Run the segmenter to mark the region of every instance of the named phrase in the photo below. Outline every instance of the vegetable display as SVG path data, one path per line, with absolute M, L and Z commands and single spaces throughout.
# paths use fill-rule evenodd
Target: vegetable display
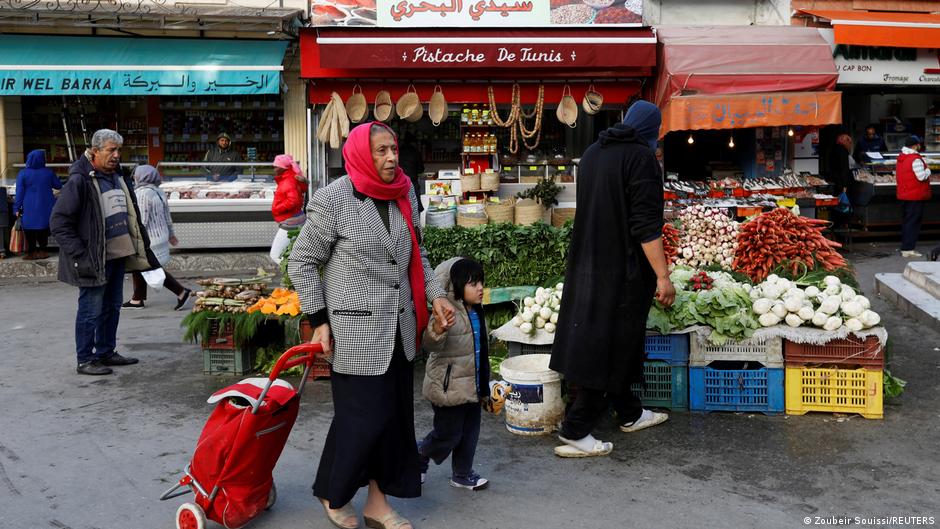
M 712 272 L 707 275 L 712 281 L 707 289 L 701 288 L 702 282 L 701 273 L 687 267 L 677 266 L 669 277 L 677 290 L 674 305 L 667 310 L 656 302 L 651 308 L 647 322 L 647 328 L 653 329 L 663 334 L 669 334 L 674 331 L 698 325 L 709 326 L 712 330 L 708 338 L 711 343 L 721 345 L 730 339 L 741 340 L 750 337 L 760 325 L 750 309 L 752 302 L 750 295 L 751 286 L 737 281 L 729 274 L 722 272 Z M 692 277 L 700 278 L 697 282 Z M 700 286 L 696 290 L 696 282 Z
M 512 324 L 526 334 L 532 335 L 541 330 L 551 334 L 555 332 L 558 320 L 563 288 L 563 283 L 559 283 L 553 288 L 538 288 L 535 297 L 525 297 L 517 315 L 510 320 Z
M 663 237 L 662 235 L 664 251 L 668 264 L 674 264 L 678 256 L 680 248 L 680 234 L 678 229 L 671 223 L 665 223 L 663 229 Z
M 758 320 L 762 327 L 769 327 L 783 323 L 791 327 L 814 326 L 830 331 L 835 331 L 844 326 L 850 331 L 855 332 L 874 327 L 880 323 L 880 316 L 870 309 L 870 301 L 834 276 L 826 276 L 822 283 L 801 288 L 798 284 L 771 274 L 765 281 L 751 290 L 753 312 L 758 315 Z
M 821 233 L 827 222 L 798 216 L 784 208 L 779 208 L 761 215 L 743 225 L 740 229 L 737 248 L 734 254 L 733 269 L 747 275 L 755 282 L 764 281 L 777 267 L 782 266 L 795 276 L 801 270 L 813 270 L 817 268 L 832 271 L 846 266 L 846 260 L 836 251 L 841 245 L 824 237 Z
M 297 292 L 281 288 L 276 288 L 269 297 L 259 299 L 251 306 L 246 309 L 248 313 L 260 312 L 266 315 L 277 315 L 297 316 L 301 313 L 299 298 Z
M 739 226 L 737 222 L 730 219 L 722 210 L 698 205 L 686 209 L 680 216 L 681 227 L 680 250 L 676 264 L 690 267 L 701 268 L 713 265 L 718 265 L 727 269 L 731 269 L 737 245 Z
M 196 283 L 206 288 L 195 293 L 196 297 L 192 312 L 197 313 L 205 311 L 232 313 L 244 313 L 248 306 L 261 296 L 268 283 L 270 275 L 260 275 L 249 279 L 216 278 L 197 280 Z

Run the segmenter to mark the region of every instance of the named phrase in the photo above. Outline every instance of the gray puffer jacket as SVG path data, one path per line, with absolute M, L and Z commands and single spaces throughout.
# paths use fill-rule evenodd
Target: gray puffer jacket
M 481 345 L 479 367 L 475 360 L 473 332 L 468 312 L 463 302 L 457 300 L 450 278 L 450 271 L 453 264 L 462 258 L 457 257 L 441 263 L 435 270 L 436 279 L 441 287 L 447 292 L 447 300 L 452 304 L 455 311 L 455 323 L 450 329 L 438 336 L 433 330 L 434 314 L 423 335 L 423 346 L 429 353 L 423 386 L 423 396 L 435 406 L 447 407 L 476 402 L 488 394 L 489 376 L 488 343 L 484 314 L 481 305 L 472 307 L 479 317 L 481 329 Z M 479 370 L 479 385 L 476 384 L 478 368 Z

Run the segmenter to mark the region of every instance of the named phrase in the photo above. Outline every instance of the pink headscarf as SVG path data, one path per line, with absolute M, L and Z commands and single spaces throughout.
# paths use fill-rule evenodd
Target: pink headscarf
M 378 174 L 372 157 L 371 138 L 371 129 L 373 125 L 378 125 L 388 130 L 394 138 L 394 132 L 385 124 L 377 121 L 356 126 L 350 133 L 342 150 L 346 169 L 354 188 L 359 192 L 378 200 L 395 200 L 398 207 L 408 227 L 412 243 L 412 250 L 409 265 L 409 276 L 414 304 L 416 308 L 418 345 L 429 320 L 425 287 L 424 270 L 415 228 L 412 219 L 412 208 L 409 198 L 409 192 L 412 188 L 412 183 L 400 167 L 397 168 L 395 177 L 391 183 L 385 183 Z
M 306 181 L 306 177 L 298 163 L 294 160 L 292 156 L 288 154 L 282 154 L 277 156 L 276 156 L 273 162 L 274 167 L 278 167 L 287 170 L 292 170 L 297 180 L 302 182 Z

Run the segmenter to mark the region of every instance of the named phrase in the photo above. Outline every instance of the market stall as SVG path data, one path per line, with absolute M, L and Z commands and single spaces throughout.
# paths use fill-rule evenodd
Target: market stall
M 535 28 L 523 30 L 446 29 L 322 28 L 305 29 L 301 35 L 301 76 L 309 80 L 309 100 L 314 106 L 312 129 L 317 130 L 311 165 L 314 178 L 323 185 L 343 174 L 340 147 L 345 130 L 371 118 L 388 122 L 402 137 L 402 144 L 423 161 L 423 194 L 459 201 L 497 197 L 505 201 L 547 179 L 560 187 L 558 202 L 574 202 L 577 158 L 602 130 L 620 120 L 630 100 L 639 93 L 642 78 L 649 76 L 655 60 L 655 37 L 647 28 Z

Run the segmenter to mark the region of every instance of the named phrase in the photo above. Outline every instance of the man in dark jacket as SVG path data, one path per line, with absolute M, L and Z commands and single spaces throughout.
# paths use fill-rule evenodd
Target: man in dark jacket
M 141 222 L 131 181 L 121 176 L 119 162 L 123 138 L 113 130 L 103 129 L 94 133 L 90 147 L 70 168 L 68 182 L 64 185 L 52 212 L 50 228 L 59 246 L 59 280 L 80 288 L 75 330 L 78 374 L 105 375 L 112 373 L 110 366 L 137 364 L 137 359 L 125 357 L 116 352 L 116 335 L 123 298 L 123 279 L 125 271 L 151 270 L 153 263 L 145 230 Z
M 223 132 L 218 135 L 216 144 L 209 148 L 204 158 L 204 162 L 243 162 L 240 153 L 232 147 L 231 139 L 229 135 Z M 204 168 L 208 174 L 207 181 L 236 181 L 238 173 L 238 166 L 208 166 Z
M 668 308 L 672 303 L 675 295 L 662 245 L 663 211 L 662 178 L 654 152 L 661 123 L 661 112 L 649 102 L 639 101 L 631 106 L 623 122 L 601 133 L 598 140 L 586 150 L 580 161 L 577 195 L 578 211 L 570 244 L 560 316 L 552 350 L 550 368 L 559 372 L 576 388 L 576 395 L 567 412 L 558 436 L 565 444 L 554 449 L 557 456 L 578 457 L 605 455 L 611 451 L 613 445 L 595 439 L 591 433 L 612 403 L 616 409 L 623 432 L 631 432 L 659 424 L 669 417 L 646 409 L 629 388 L 632 383 L 642 381 L 647 316 L 654 298 Z

